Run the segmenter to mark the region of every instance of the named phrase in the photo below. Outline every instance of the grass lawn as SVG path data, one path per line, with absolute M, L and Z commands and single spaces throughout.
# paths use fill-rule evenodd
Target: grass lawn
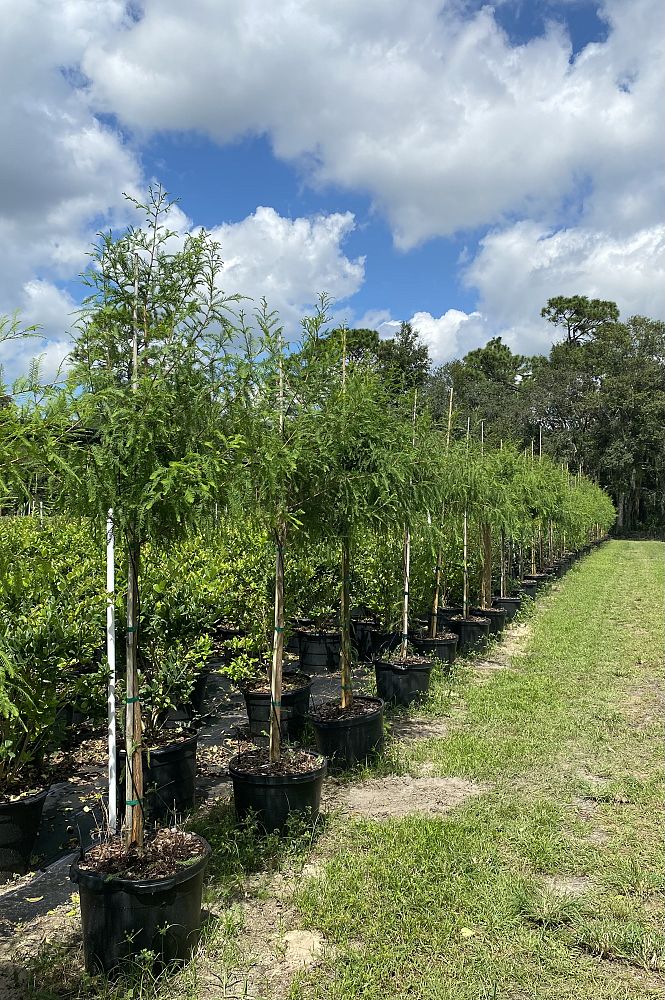
M 454 685 L 439 681 L 417 716 L 427 716 L 426 739 L 395 740 L 375 773 L 391 784 L 390 774 L 463 779 L 478 786 L 478 794 L 444 815 L 408 815 L 379 822 L 334 815 L 314 831 L 301 829 L 288 838 L 258 838 L 250 831 L 237 830 L 229 806 L 221 806 L 195 821 L 215 850 L 205 903 L 212 915 L 197 956 L 181 973 L 155 979 L 144 964 L 112 985 L 83 976 L 76 904 L 59 918 L 70 934 L 39 949 L 28 983 L 33 1000 L 85 997 L 94 1000 L 223 1000 L 344 1000 L 629 1000 L 665 998 L 665 857 L 662 850 L 663 734 L 662 723 L 665 578 L 665 546 L 659 543 L 612 541 L 578 564 L 526 617 L 525 632 L 505 670 L 461 669 Z M 326 944 L 316 964 L 303 969 L 288 959 L 289 932 L 308 931 Z M 348 789 L 358 777 L 349 775 L 339 787 Z
M 328 959 L 293 985 L 291 996 L 300 1000 L 351 998 L 516 998 L 614 998 L 665 997 L 665 936 L 663 932 L 665 861 L 662 850 L 663 734 L 659 713 L 662 680 L 665 547 L 658 543 L 611 542 L 578 565 L 533 614 L 530 637 L 521 656 L 486 683 L 464 686 L 450 734 L 424 741 L 403 752 L 407 768 L 478 780 L 490 789 L 444 818 L 414 816 L 387 822 L 348 822 L 336 830 L 321 873 L 300 888 L 296 900 L 306 926 L 320 930 L 332 945 Z

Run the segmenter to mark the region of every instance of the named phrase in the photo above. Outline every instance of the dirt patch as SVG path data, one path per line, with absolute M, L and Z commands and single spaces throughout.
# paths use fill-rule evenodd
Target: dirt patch
M 543 879 L 544 886 L 551 892 L 561 896 L 572 897 L 578 897 L 589 893 L 593 888 L 593 884 L 589 878 L 581 876 L 574 876 L 559 875 L 555 876 L 545 876 Z
M 408 742 L 432 739 L 444 739 L 450 731 L 450 724 L 447 720 L 415 717 L 395 720 L 391 721 L 391 736 L 403 742 Z
M 441 815 L 447 813 L 465 801 L 484 792 L 486 787 L 460 778 L 422 777 L 388 777 L 368 780 L 357 785 L 340 787 L 333 804 L 349 815 L 379 820 L 398 818 L 414 814 L 427 815 Z

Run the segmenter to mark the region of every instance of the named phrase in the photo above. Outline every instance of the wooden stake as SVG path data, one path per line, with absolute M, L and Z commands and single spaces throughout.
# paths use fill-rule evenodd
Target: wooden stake
M 352 707 L 353 699 L 351 670 L 352 664 L 350 633 L 351 614 L 350 603 L 350 539 L 347 531 L 341 541 L 341 573 L 342 577 L 341 596 L 341 628 L 342 632 L 341 655 L 341 709 Z
M 286 524 L 281 522 L 276 533 L 275 597 L 274 602 L 274 624 L 273 651 L 270 680 L 271 702 L 269 733 L 269 760 L 273 764 L 279 760 L 281 751 L 281 709 L 283 666 L 284 632 L 285 623 L 284 614 L 284 548 L 286 537 Z

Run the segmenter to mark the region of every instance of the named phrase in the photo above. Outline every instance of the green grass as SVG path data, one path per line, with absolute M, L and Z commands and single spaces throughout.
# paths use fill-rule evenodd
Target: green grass
M 289 992 L 291 1000 L 626 1000 L 665 998 L 665 857 L 662 851 L 663 744 L 658 685 L 662 680 L 665 545 L 613 541 L 579 564 L 551 594 L 526 614 L 531 635 L 510 669 L 477 684 L 471 661 L 458 668 L 452 680 L 438 677 L 428 703 L 414 714 L 447 719 L 447 736 L 415 743 L 392 740 L 377 768 L 344 774 L 343 782 L 396 773 L 465 777 L 483 784 L 486 791 L 445 817 L 412 816 L 388 822 L 351 821 L 335 814 L 311 827 L 294 825 L 288 837 L 258 837 L 253 829 L 237 828 L 227 805 L 192 818 L 191 825 L 211 841 L 214 853 L 205 904 L 211 913 L 197 958 L 179 972 L 156 977 L 142 961 L 114 983 L 84 977 L 76 938 L 43 946 L 32 964 L 28 994 L 35 1000 L 146 1000 L 254 996 L 269 1000 Z M 277 991 L 255 987 L 246 995 L 246 977 L 256 965 L 256 935 L 286 918 L 286 929 L 299 925 L 321 931 L 330 946 L 315 969 L 276 979 Z M 294 873 L 295 898 L 273 899 L 282 873 Z M 316 862 L 314 877 L 297 874 L 310 859 Z M 253 909 L 265 905 L 262 921 L 251 927 Z
M 426 761 L 436 774 L 463 776 L 490 784 L 490 791 L 443 819 L 413 817 L 386 823 L 361 822 L 344 826 L 322 873 L 299 890 L 298 901 L 305 924 L 320 929 L 335 948 L 331 958 L 316 972 L 305 975 L 291 989 L 297 1000 L 394 997 L 447 998 L 626 998 L 665 997 L 665 936 L 662 931 L 665 870 L 661 845 L 662 731 L 650 706 L 653 683 L 662 673 L 665 548 L 657 543 L 614 542 L 602 548 L 572 571 L 535 613 L 524 657 L 483 685 L 470 684 L 461 690 L 464 711 L 455 713 L 452 732 L 444 739 L 429 739 L 404 752 L 406 765 L 416 772 Z M 572 897 L 564 890 L 573 875 L 583 894 Z

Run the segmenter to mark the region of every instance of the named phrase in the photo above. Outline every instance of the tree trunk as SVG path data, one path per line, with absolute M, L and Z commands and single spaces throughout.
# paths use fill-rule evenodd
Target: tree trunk
M 500 597 L 502 598 L 506 597 L 506 549 L 505 532 L 503 528 L 501 529 L 500 546 Z
M 404 533 L 403 558 L 403 595 L 402 618 L 402 632 L 400 648 L 400 659 L 406 659 L 408 652 L 407 648 L 408 640 L 409 608 L 410 563 L 410 532 L 407 526 Z
M 281 707 L 283 664 L 284 637 L 284 548 L 286 537 L 286 526 L 283 522 L 278 525 L 276 536 L 276 558 L 275 577 L 273 652 L 270 677 L 271 703 L 269 735 L 269 759 L 272 764 L 279 760 L 281 752 Z
M 488 522 L 484 522 L 481 526 L 481 540 L 482 562 L 480 597 L 480 604 L 482 608 L 489 608 L 491 605 L 492 591 L 492 542 L 491 527 Z
M 341 573 L 342 577 L 341 598 L 341 708 L 348 708 L 352 706 L 353 699 L 351 669 L 352 665 L 350 628 L 351 627 L 350 588 L 350 539 L 347 535 L 342 538 L 341 549 Z
M 129 538 L 128 545 L 127 637 L 126 642 L 126 713 L 125 736 L 126 758 L 126 785 L 125 840 L 127 847 L 135 845 L 140 851 L 143 847 L 144 833 L 141 708 L 139 696 L 138 661 L 139 596 L 140 542 L 135 538 Z
M 432 603 L 429 634 L 431 638 L 436 638 L 438 627 L 438 610 L 440 601 L 442 570 L 443 548 L 440 544 L 437 553 L 437 558 L 435 572 L 434 590 Z
M 463 616 L 466 620 L 468 616 L 468 610 L 469 602 L 468 595 L 469 585 L 468 574 L 468 517 L 466 508 L 464 512 L 463 529 Z

